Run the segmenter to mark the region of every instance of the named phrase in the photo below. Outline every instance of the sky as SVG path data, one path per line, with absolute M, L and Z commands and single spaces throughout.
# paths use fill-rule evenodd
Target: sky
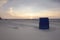
M 56 18 L 60 18 L 60 0 L 0 0 L 0 17 L 4 19 L 31 19 L 43 17 Z

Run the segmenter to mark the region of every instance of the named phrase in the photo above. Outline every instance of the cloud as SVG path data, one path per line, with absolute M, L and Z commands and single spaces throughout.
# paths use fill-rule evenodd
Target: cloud
M 15 12 L 16 13 L 13 9 L 13 7 L 12 7 L 8 8 L 8 10 L 6 12 L 7 14 L 11 16 L 15 16 Z
M 5 8 L 3 10 L 6 12 L 0 14 L 4 15 L 2 17 L 8 18 L 6 17 L 11 18 L 15 17 L 15 18 L 19 17 L 20 19 L 20 17 L 24 18 L 25 16 L 25 18 L 29 16 L 27 15 L 31 15 L 29 17 L 33 15 L 34 16 L 35 14 L 36 18 L 38 15 L 38 17 L 42 16 L 46 16 L 50 17 L 51 16 L 55 16 L 59 17 L 60 11 L 59 7 L 60 9 L 60 2 L 59 2 L 56 0 L 0 0 L 0 7 L 3 7 L 1 6 L 6 5 L 2 8 Z M 7 9 L 7 11 L 4 10 L 5 9 Z M 8 3 L 7 4 L 7 2 L 8 2 Z
M 6 3 L 7 3 L 8 0 L 0 0 L 0 7 L 1 7 Z
M 55 2 L 60 2 L 60 0 L 51 0 Z
M 41 10 L 40 12 L 34 13 L 30 13 L 28 8 L 27 11 L 26 10 L 24 14 L 22 9 L 22 12 L 20 11 L 21 12 L 17 11 L 17 12 L 13 10 L 13 7 L 10 7 L 7 12 L 10 16 L 8 17 L 12 18 L 10 17 L 15 18 L 13 17 L 17 18 L 21 17 L 19 18 L 35 18 L 44 17 L 55 18 L 59 18 L 60 13 L 60 9 L 56 9 L 52 10 L 54 9 L 46 10 Z
M 14 0 L 13 3 L 14 5 L 15 3 L 14 7 L 21 7 L 23 4 L 25 8 L 25 6 L 30 6 L 35 7 L 39 9 L 49 9 L 56 8 L 60 8 L 60 2 L 56 0 L 52 1 L 53 0 Z
M 0 17 L 3 16 L 4 13 L 2 12 L 3 10 L 2 11 L 2 6 L 7 3 L 8 0 L 0 0 Z
M 11 7 L 9 8 L 4 12 L 0 12 L 2 13 L 0 14 L 3 19 L 13 19 L 17 17 L 15 16 L 14 15 L 13 7 Z
M 57 10 L 44 10 L 39 13 L 42 13 L 37 15 L 38 16 L 39 15 L 40 17 L 44 17 L 55 18 L 60 18 L 59 14 L 60 16 L 60 9 L 59 11 Z

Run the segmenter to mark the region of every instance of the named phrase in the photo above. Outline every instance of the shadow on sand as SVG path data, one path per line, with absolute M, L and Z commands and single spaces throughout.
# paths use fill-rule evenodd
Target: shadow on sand
M 52 27 L 51 27 L 48 29 L 40 29 L 37 27 L 33 27 L 35 28 L 45 32 L 52 32 L 58 30 L 60 30 L 60 28 Z

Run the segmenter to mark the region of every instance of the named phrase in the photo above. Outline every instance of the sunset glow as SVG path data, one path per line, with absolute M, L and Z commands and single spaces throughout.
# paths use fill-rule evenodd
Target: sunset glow
M 16 1 L 12 0 L 13 1 L 9 0 L 4 0 L 6 1 L 2 0 L 4 1 L 1 0 L 0 5 L 0 17 L 10 19 L 17 19 L 15 18 L 21 19 L 19 18 L 26 19 L 32 19 L 42 17 L 56 18 L 60 18 L 59 14 L 60 16 L 60 2 L 56 1 L 58 2 L 54 1 L 56 2 L 49 0 L 32 0 L 34 1 L 30 0 L 24 0 L 26 1 L 22 0 L 24 1 L 20 0 L 14 0 Z

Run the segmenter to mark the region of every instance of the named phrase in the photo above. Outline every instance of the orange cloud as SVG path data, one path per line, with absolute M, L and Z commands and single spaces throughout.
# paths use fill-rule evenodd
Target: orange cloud
M 14 7 L 10 7 L 7 12 L 10 16 L 8 17 L 15 18 L 23 18 L 23 19 L 27 18 L 31 19 L 36 18 L 43 17 L 56 18 L 60 18 L 59 14 L 60 16 L 60 11 L 56 10 L 41 10 L 41 11 L 36 13 L 29 11 L 31 10 L 26 11 L 28 10 L 24 11 L 23 10 L 19 12 L 18 11 L 14 11 L 13 8 Z

